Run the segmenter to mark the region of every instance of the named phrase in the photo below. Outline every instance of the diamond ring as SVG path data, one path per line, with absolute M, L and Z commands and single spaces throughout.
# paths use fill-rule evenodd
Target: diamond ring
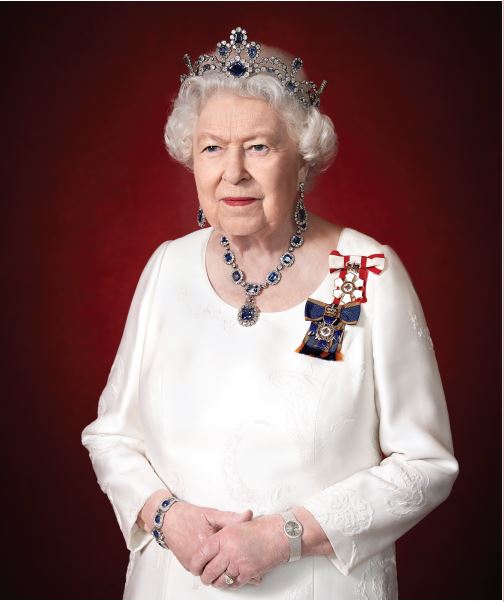
M 226 584 L 228 585 L 232 585 L 235 581 L 236 577 L 234 577 L 225 572 L 224 575 L 224 579 Z

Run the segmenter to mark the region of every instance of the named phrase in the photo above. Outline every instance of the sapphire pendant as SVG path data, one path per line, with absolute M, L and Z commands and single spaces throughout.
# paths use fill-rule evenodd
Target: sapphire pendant
M 258 321 L 260 310 L 249 297 L 244 305 L 239 308 L 237 317 L 240 324 L 247 327 L 254 325 Z

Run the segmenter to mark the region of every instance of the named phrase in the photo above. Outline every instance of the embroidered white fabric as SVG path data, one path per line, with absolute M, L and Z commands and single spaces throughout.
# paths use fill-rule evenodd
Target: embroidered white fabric
M 422 309 L 407 273 L 393 249 L 347 227 L 341 234 L 338 251 L 354 255 L 386 254 L 385 268 L 381 275 L 368 274 L 367 297 L 357 324 L 346 327 L 342 345 L 343 361 L 327 361 L 294 352 L 307 332 L 303 303 L 282 312 L 262 312 L 258 324 L 246 329 L 236 321 L 237 310 L 219 298 L 208 280 L 203 261 L 211 228 L 160 245 L 148 262 L 139 281 L 109 379 L 99 401 L 98 417 L 82 431 L 82 443 L 89 451 L 99 485 L 108 496 L 130 553 L 124 593 L 126 599 L 389 599 L 397 598 L 394 542 L 446 498 L 459 471 L 453 450 L 446 404 Z M 184 570 L 171 551 L 162 549 L 134 521 L 150 493 L 166 487 L 188 502 L 236 512 L 251 508 L 255 515 L 278 513 L 296 504 L 309 509 L 325 532 L 335 552 L 328 556 L 304 557 L 299 562 L 284 564 L 266 574 L 260 586 L 247 585 L 237 590 L 215 590 Z M 333 278 L 330 273 L 310 296 L 325 302 L 332 302 Z

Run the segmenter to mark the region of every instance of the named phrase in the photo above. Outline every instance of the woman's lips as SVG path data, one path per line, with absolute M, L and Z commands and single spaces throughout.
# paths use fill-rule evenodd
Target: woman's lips
M 236 206 L 247 205 L 252 203 L 257 200 L 257 199 L 250 197 L 226 197 L 222 199 L 223 202 L 231 206 Z

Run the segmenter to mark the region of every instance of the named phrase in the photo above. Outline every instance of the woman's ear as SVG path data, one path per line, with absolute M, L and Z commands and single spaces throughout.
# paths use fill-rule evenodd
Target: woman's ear
M 298 182 L 304 182 L 306 181 L 309 170 L 309 166 L 306 161 L 302 160 L 301 164 L 298 171 Z

